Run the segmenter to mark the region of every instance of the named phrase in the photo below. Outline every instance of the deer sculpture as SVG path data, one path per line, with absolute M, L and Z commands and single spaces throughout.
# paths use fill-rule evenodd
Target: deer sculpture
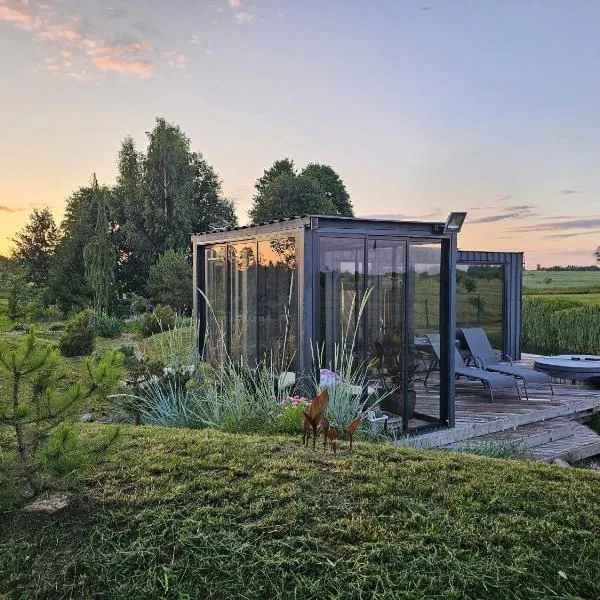
M 324 389 L 313 401 L 308 410 L 303 413 L 303 428 L 302 439 L 303 443 L 307 448 L 311 428 L 312 428 L 313 440 L 313 451 L 316 447 L 316 440 L 318 427 L 324 418 L 325 412 L 329 403 L 329 393 L 327 389 Z M 325 444 L 327 440 L 327 436 L 325 434 Z

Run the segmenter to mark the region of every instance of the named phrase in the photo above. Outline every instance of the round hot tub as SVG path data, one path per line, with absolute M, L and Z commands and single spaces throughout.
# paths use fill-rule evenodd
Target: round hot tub
M 541 357 L 535 360 L 534 365 L 535 370 L 544 372 L 553 377 L 561 379 L 566 379 L 576 381 L 581 381 L 593 379 L 600 379 L 600 356 L 586 355 L 558 355 L 556 356 Z

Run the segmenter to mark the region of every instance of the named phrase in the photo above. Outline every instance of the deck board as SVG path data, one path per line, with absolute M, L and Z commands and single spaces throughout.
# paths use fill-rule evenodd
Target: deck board
M 520 400 L 514 393 L 496 393 L 494 402 L 490 401 L 489 395 L 479 382 L 458 381 L 455 405 L 455 428 L 439 430 L 421 435 L 410 440 L 398 440 L 397 445 L 408 444 L 419 447 L 456 447 L 476 438 L 478 442 L 502 442 L 521 440 L 526 448 L 531 449 L 531 458 L 547 463 L 557 458 L 576 460 L 600 453 L 600 436 L 581 423 L 589 419 L 591 415 L 600 411 L 600 391 L 582 385 L 565 382 L 554 382 L 554 395 L 548 386 L 529 387 L 529 399 L 525 398 L 522 388 Z M 428 387 L 418 380 L 416 411 L 437 417 L 439 413 L 439 392 L 434 378 Z M 515 364 L 531 368 L 534 357 L 530 356 Z M 411 426 L 421 423 L 410 421 Z

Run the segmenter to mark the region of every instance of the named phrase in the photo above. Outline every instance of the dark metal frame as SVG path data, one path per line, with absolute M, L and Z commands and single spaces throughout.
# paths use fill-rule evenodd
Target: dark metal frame
M 456 264 L 474 266 L 491 266 L 498 265 L 504 267 L 503 323 L 504 354 L 510 356 L 512 360 L 520 360 L 521 356 L 522 291 L 523 263 L 523 253 L 509 252 L 467 251 L 457 250 Z
M 325 237 L 344 237 L 363 238 L 366 260 L 368 238 L 402 239 L 406 241 L 405 271 L 408 275 L 411 242 L 441 242 L 440 301 L 440 328 L 441 344 L 440 379 L 440 419 L 433 425 L 453 428 L 455 415 L 454 398 L 455 393 L 454 368 L 456 289 L 456 233 L 444 233 L 444 223 L 413 222 L 324 216 L 313 215 L 252 226 L 208 232 L 192 236 L 194 267 L 194 313 L 199 329 L 199 344 L 203 346 L 206 329 L 206 308 L 204 300 L 198 289 L 206 290 L 205 248 L 212 245 L 234 243 L 250 240 L 255 241 L 279 235 L 296 235 L 296 251 L 298 303 L 298 370 L 308 372 L 313 368 L 311 346 L 312 342 L 322 342 L 319 338 L 320 300 L 320 238 Z M 407 389 L 407 378 L 408 328 L 404 327 L 404 350 L 405 354 L 404 389 Z M 368 274 L 368 265 L 365 260 L 362 286 L 366 285 Z M 405 322 L 410 307 L 405 295 Z M 405 394 L 405 415 L 408 411 L 408 395 Z

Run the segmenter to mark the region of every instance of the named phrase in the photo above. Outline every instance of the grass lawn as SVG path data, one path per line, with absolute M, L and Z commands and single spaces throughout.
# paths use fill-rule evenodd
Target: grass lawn
M 57 518 L 27 516 L 16 509 L 0 515 L 0 597 L 8 599 L 49 598 L 296 598 L 300 599 L 497 598 L 594 598 L 600 596 L 600 516 L 597 501 L 600 491 L 600 476 L 595 472 L 452 454 L 358 444 L 355 453 L 337 456 L 302 449 L 299 439 L 226 435 L 211 431 L 124 427 L 122 437 L 88 477 L 89 495 L 76 509 Z M 82 426 L 87 435 L 96 436 L 102 426 Z

